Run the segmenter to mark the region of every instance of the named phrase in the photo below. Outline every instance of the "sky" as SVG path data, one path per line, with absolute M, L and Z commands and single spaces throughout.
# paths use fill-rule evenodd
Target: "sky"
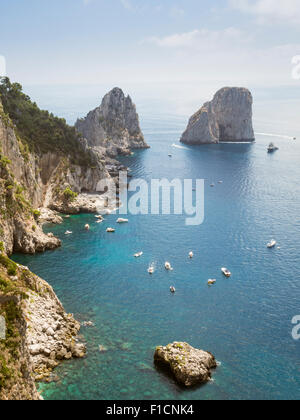
M 109 86 L 148 86 L 152 92 L 154 87 L 171 84 L 177 87 L 177 96 L 184 95 L 187 90 L 197 93 L 191 86 L 203 86 L 211 93 L 217 86 L 254 86 L 259 87 L 300 86 L 300 80 L 295 80 L 295 57 L 292 65 L 292 58 L 300 55 L 300 0 L 213 0 L 209 1 L 195 0 L 6 0 L 0 0 L 0 70 L 4 68 L 4 58 L 8 77 L 25 85 L 69 85 L 102 84 Z

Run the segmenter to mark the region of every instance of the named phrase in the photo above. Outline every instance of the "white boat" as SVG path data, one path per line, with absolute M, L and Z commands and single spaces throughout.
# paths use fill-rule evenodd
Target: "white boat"
M 209 279 L 208 282 L 209 287 L 210 286 L 215 284 L 216 283 L 216 279 Z
M 102 221 L 104 220 L 100 219 L 95 222 L 98 224 L 100 224 L 104 222 Z
M 213 183 L 209 186 L 214 187 L 215 187 L 215 184 Z
M 171 293 L 176 293 L 176 290 L 174 286 L 171 286 L 170 289 Z
M 168 262 L 166 262 L 165 265 L 165 269 L 169 271 L 172 271 L 173 270 L 171 264 Z
M 85 225 L 85 230 L 88 230 L 86 231 L 90 230 L 90 225 L 88 224 Z
M 118 224 L 128 223 L 128 219 L 119 218 L 117 221 Z
M 277 243 L 276 240 L 272 239 L 274 240 L 272 240 L 267 244 L 267 248 L 269 248 L 270 249 L 275 247 Z
M 74 232 L 70 231 L 67 231 L 66 230 L 65 235 L 70 235 Z
M 192 259 L 194 257 L 194 253 L 191 251 L 189 254 L 189 258 Z
M 229 276 L 230 278 L 232 274 L 231 273 L 227 268 L 222 268 L 221 270 L 224 275 L 229 278 Z
M 148 269 L 148 273 L 151 275 L 154 274 L 155 269 L 154 266 L 150 266 Z
M 103 216 L 101 215 L 95 215 L 95 218 L 99 219 L 103 219 Z
M 141 257 L 143 254 L 143 252 L 139 252 L 133 255 L 135 256 L 133 257 L 137 258 Z
M 219 184 L 223 184 L 223 181 L 218 181 Z
M 107 230 L 107 233 L 114 233 L 115 231 L 115 229 L 113 228 L 107 228 L 106 232 Z

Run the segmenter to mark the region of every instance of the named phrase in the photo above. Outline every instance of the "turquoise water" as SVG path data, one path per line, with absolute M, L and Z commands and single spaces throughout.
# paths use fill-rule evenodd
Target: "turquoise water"
M 132 169 L 133 176 L 149 180 L 153 178 L 206 178 L 205 197 L 205 221 L 201 226 L 189 227 L 185 226 L 185 216 L 128 216 L 130 224 L 117 226 L 115 235 L 106 234 L 106 227 L 115 225 L 116 215 L 107 216 L 103 224 L 96 224 L 94 215 L 78 215 L 65 220 L 63 226 L 47 226 L 44 230 L 53 232 L 63 240 L 62 249 L 33 256 L 14 255 L 14 259 L 28 266 L 52 285 L 68 312 L 72 312 L 79 321 L 93 321 L 96 327 L 82 328 L 81 333 L 87 343 L 88 354 L 86 359 L 66 362 L 56 370 L 61 382 L 39 385 L 45 399 L 142 399 L 298 399 L 300 395 L 300 343 L 292 340 L 292 318 L 300 313 L 300 287 L 299 264 L 300 226 L 299 143 L 286 138 L 272 138 L 262 135 L 257 136 L 257 143 L 250 145 L 217 145 L 196 147 L 174 148 L 186 123 L 186 118 L 172 115 L 156 116 L 143 116 L 142 123 L 145 136 L 152 148 L 122 160 Z M 214 373 L 212 382 L 202 387 L 191 390 L 182 390 L 174 381 L 153 367 L 153 355 L 156 345 L 167 344 L 175 340 L 186 341 L 192 345 L 212 352 L 221 364 Z M 267 119 L 257 122 L 256 131 L 283 134 L 300 137 L 300 128 L 298 123 Z M 276 154 L 268 155 L 265 148 L 273 139 L 280 149 Z M 267 250 L 266 244 L 274 236 L 281 249 Z M 234 273 L 231 279 L 225 279 L 219 271 L 224 265 Z M 156 271 L 153 277 L 148 276 L 147 269 L 150 262 L 156 262 Z M 174 272 L 166 272 L 162 266 L 167 259 L 173 264 Z M 208 278 L 217 278 L 217 284 L 211 288 L 206 287 Z M 138 251 L 144 251 L 143 258 L 135 259 L 131 256 Z M 168 288 L 175 284 L 178 293 L 171 295 Z M 105 354 L 98 351 L 99 344 L 109 349 Z M 86 223 L 92 224 L 90 233 L 83 230 Z M 193 260 L 187 259 L 190 249 L 196 254 Z M 73 230 L 73 235 L 65 237 L 65 230 Z M 216 184 L 215 188 L 209 187 L 212 182 Z M 173 159 L 167 158 L 171 151 Z

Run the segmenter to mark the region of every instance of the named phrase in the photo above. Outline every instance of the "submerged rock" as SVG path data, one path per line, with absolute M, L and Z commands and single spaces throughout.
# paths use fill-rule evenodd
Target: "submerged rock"
M 215 358 L 211 353 L 196 349 L 186 343 L 179 342 L 175 342 L 165 347 L 161 346 L 156 348 L 154 356 L 154 360 L 156 364 L 168 367 L 174 375 L 179 384 L 189 387 L 208 382 L 211 378 L 211 370 L 217 367 L 217 363 Z
M 186 130 L 181 137 L 181 142 L 192 145 L 226 142 L 253 142 L 255 138 L 252 121 L 252 109 L 253 99 L 249 90 L 245 88 L 239 88 L 235 87 L 231 88 L 227 87 L 220 90 L 216 93 L 212 101 L 204 104 L 202 108 L 191 117 Z

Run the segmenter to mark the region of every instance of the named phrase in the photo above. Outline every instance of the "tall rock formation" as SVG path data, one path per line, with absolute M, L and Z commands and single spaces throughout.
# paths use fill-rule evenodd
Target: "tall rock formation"
M 255 138 L 252 121 L 252 111 L 253 99 L 250 91 L 244 88 L 233 87 L 233 88 L 226 87 L 218 91 L 211 102 L 205 103 L 201 109 L 190 118 L 187 129 L 183 134 L 180 141 L 185 144 L 194 145 L 227 142 L 253 142 Z
M 134 104 L 129 96 L 125 97 L 123 92 L 120 88 L 115 88 L 103 98 L 101 106 L 90 112 L 84 119 L 80 119 L 76 122 L 75 126 L 77 130 L 83 137 L 87 139 L 89 146 L 96 148 L 108 156 L 115 157 L 120 154 L 129 154 L 132 149 L 142 149 L 150 147 L 146 143 L 140 128 L 138 115 Z

